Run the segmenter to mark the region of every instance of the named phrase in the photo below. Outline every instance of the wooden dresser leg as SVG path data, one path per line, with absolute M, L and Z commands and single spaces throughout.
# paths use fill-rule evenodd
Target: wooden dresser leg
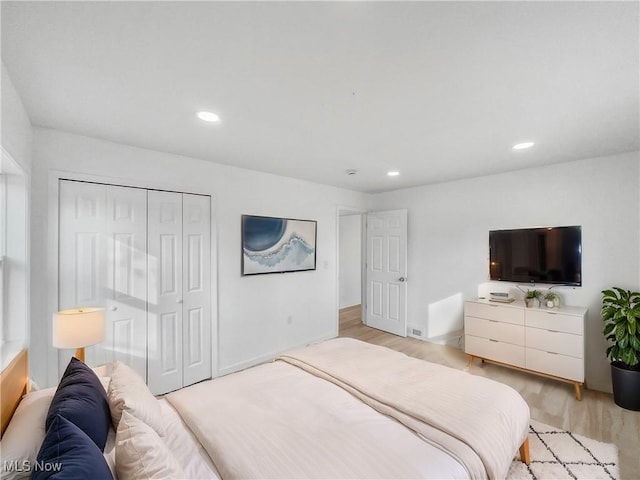
M 529 446 L 529 440 L 527 437 L 523 443 L 520 448 L 519 451 L 521 459 L 521 461 L 527 465 L 531 463 L 530 451 Z
M 473 355 L 469 355 L 469 361 L 468 366 L 471 367 L 473 363 L 474 359 L 474 356 Z
M 576 382 L 574 385 L 576 399 L 579 401 L 581 401 L 581 391 L 580 384 Z

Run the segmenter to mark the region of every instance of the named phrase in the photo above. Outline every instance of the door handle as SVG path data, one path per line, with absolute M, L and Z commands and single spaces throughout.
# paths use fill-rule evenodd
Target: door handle
M 177 298 L 176 303 L 180 304 L 184 302 L 183 301 L 182 299 L 178 299 Z
M 397 280 L 400 282 L 401 282 L 401 283 L 406 281 L 406 278 L 405 277 L 401 277 Z
M 115 306 L 111 306 L 110 308 L 110 311 L 117 311 L 118 307 L 114 305 Z

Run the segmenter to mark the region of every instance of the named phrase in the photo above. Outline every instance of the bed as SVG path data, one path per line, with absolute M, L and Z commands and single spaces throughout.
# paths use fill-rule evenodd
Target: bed
M 105 434 L 104 446 L 97 449 L 87 440 L 97 466 L 91 472 L 92 478 L 182 478 L 205 479 L 268 478 L 504 478 L 517 452 L 528 463 L 529 408 L 511 387 L 463 372 L 419 360 L 385 348 L 350 339 L 334 339 L 283 354 L 274 361 L 176 391 L 159 399 L 153 397 L 140 377 L 124 364 L 116 364 L 106 371 L 86 373 L 87 366 L 78 361 L 72 365 L 98 392 L 87 429 L 104 422 L 108 432 L 87 433 L 99 447 Z M 66 426 L 65 413 L 50 416 L 57 403 L 55 397 L 67 382 L 64 376 L 58 389 L 29 393 L 22 399 L 0 443 L 3 459 L 3 479 L 27 477 L 34 468 L 46 469 L 43 455 L 55 422 Z M 104 421 L 94 412 L 108 410 Z M 5 418 L 3 397 L 3 431 L 10 415 Z M 38 413 L 24 411 L 38 404 Z M 18 375 L 26 386 L 26 376 Z M 23 392 L 13 395 L 19 400 Z

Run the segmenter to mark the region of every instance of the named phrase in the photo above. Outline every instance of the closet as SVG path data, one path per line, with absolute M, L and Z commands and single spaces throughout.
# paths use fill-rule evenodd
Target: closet
M 162 394 L 211 377 L 211 246 L 210 227 L 211 205 L 210 196 L 65 180 L 59 180 L 59 206 L 58 309 L 86 306 L 101 306 L 105 307 L 106 341 L 87 350 L 87 360 L 92 366 L 118 360 L 131 366 L 144 377 L 154 394 Z

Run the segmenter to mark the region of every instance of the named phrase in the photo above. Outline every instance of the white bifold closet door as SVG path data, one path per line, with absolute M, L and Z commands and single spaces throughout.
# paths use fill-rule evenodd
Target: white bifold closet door
M 61 180 L 59 186 L 59 291 L 58 306 L 59 310 L 87 306 L 105 307 L 106 338 L 103 342 L 86 350 L 87 362 L 93 366 L 116 360 L 130 365 L 145 378 L 147 365 L 147 261 L 146 257 L 147 227 L 147 190 L 91 183 Z M 68 356 L 60 355 L 60 364 L 62 370 L 68 361 Z
M 210 321 L 211 314 L 210 289 L 210 197 L 205 196 L 159 191 L 148 191 L 148 321 L 148 386 L 155 395 L 178 389 L 211 376 Z
M 145 379 L 155 394 L 165 393 L 211 377 L 211 279 L 210 196 L 205 196 L 84 182 L 61 180 L 59 186 L 59 309 L 93 306 L 104 307 L 106 320 L 106 341 L 87 349 L 86 358 L 91 366 L 117 360 L 131 366 Z M 60 372 L 66 367 L 70 355 L 68 351 L 59 356 Z

